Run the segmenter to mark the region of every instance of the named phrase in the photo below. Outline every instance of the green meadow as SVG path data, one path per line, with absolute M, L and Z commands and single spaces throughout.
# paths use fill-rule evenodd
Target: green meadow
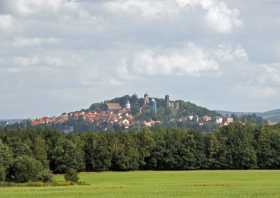
M 135 172 L 113 172 L 91 173 L 80 173 L 80 179 L 89 185 L 62 187 L 4 187 L 0 188 L 0 198 L 90 198 L 94 197 L 107 198 L 177 198 L 185 197 L 196 198 L 280 198 L 280 171 L 157 171 L 139 171 Z M 56 181 L 62 180 L 63 176 L 55 176 Z

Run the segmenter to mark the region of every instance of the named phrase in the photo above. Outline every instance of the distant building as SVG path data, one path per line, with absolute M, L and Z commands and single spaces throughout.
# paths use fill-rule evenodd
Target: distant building
M 125 129 L 128 129 L 130 126 L 130 121 L 128 119 L 124 119 L 123 121 L 122 119 L 122 124 Z
M 178 101 L 176 101 L 174 105 L 174 108 L 177 110 L 181 109 L 180 108 L 180 102 Z
M 131 105 L 129 100 L 127 100 L 126 105 L 126 109 L 130 110 L 131 109 Z
M 151 101 L 151 105 L 153 113 L 157 113 L 157 103 L 155 99 L 152 99 Z
M 227 119 L 226 117 L 225 126 L 227 126 L 234 122 L 234 119 L 232 117 L 228 117 Z
M 212 120 L 212 117 L 211 117 L 207 115 L 206 115 L 202 117 L 202 119 L 204 122 L 208 122 Z
M 109 111 L 120 111 L 122 108 L 120 104 L 118 103 L 106 103 L 107 109 Z
M 195 120 L 194 119 L 194 117 L 195 116 L 192 115 L 188 116 L 188 119 L 191 121 Z
M 165 104 L 166 108 L 170 108 L 170 99 L 169 95 L 166 95 L 165 98 Z
M 149 102 L 149 98 L 148 94 L 145 94 L 144 97 L 144 105 L 148 105 L 150 101 Z
M 224 117 L 217 117 L 216 120 L 216 124 L 221 125 L 222 124 L 224 119 L 222 118 Z
M 161 123 L 161 121 L 157 121 L 151 120 L 149 121 L 144 121 L 143 124 L 144 126 L 149 127 L 153 127 L 154 126 L 162 124 Z

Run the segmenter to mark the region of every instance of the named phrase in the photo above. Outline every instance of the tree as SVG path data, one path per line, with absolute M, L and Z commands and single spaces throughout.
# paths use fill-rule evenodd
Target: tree
M 57 173 L 64 173 L 68 169 L 73 169 L 80 170 L 84 167 L 83 160 L 83 154 L 81 148 L 77 147 L 77 145 L 70 140 L 65 138 L 66 137 L 62 137 L 58 139 L 57 139 L 50 153 L 50 169 Z
M 20 182 L 20 183 L 24 182 L 33 181 L 37 181 L 40 179 L 39 176 L 40 172 L 43 171 L 43 167 L 40 161 L 34 159 L 28 156 L 18 156 L 14 161 L 9 171 L 8 177 L 10 181 L 16 182 Z
M 139 157 L 139 165 L 141 169 L 145 169 L 146 167 L 146 160 L 150 157 L 151 153 L 151 149 L 153 148 L 155 144 L 154 140 L 152 136 L 152 132 L 148 128 L 144 128 L 143 131 L 135 134 L 136 137 L 135 137 L 137 144 L 136 142 L 137 149 L 138 147 Z
M 32 156 L 32 152 L 28 144 L 27 144 L 20 139 L 18 138 L 13 138 L 12 140 L 8 142 L 9 147 L 12 149 L 13 155 L 14 158 L 25 155 Z
M 71 168 L 67 170 L 64 176 L 65 180 L 68 181 L 76 183 L 79 181 L 79 177 L 77 171 L 75 169 L 71 169 Z
M 221 145 L 219 140 L 218 139 L 216 134 L 215 133 L 211 133 L 213 134 L 208 135 L 206 139 L 206 152 L 207 162 L 206 167 L 212 169 L 217 169 L 222 168 L 224 167 L 221 162 L 222 161 L 224 161 L 221 158 Z
M 278 169 L 280 166 L 280 131 L 278 127 L 264 127 L 260 132 L 257 142 L 257 146 L 258 166 L 261 168 L 269 168 Z
M 7 169 L 10 165 L 12 161 L 12 155 L 13 155 L 9 147 L 1 141 L 1 138 L 0 141 L 0 165 L 5 169 Z
M 86 134 L 84 137 L 85 144 L 84 145 L 85 160 L 86 166 L 86 170 L 91 171 L 95 170 L 96 171 L 100 171 L 109 170 L 111 166 L 112 153 L 109 144 L 109 136 L 106 134 L 94 134 L 90 133 L 92 134 Z
M 6 179 L 6 168 L 4 168 L 4 167 L 0 165 L 0 182 L 4 182 Z
M 33 145 L 32 147 L 34 158 L 40 161 L 45 168 L 49 167 L 48 166 L 47 152 L 46 143 L 44 139 L 40 136 L 36 136 L 33 141 Z
M 6 145 L 2 143 L 1 138 L 0 141 L 0 182 L 6 180 L 7 170 L 11 164 L 12 162 L 12 153 L 9 147 Z
M 221 142 L 223 146 L 222 150 L 225 152 L 223 158 L 224 162 L 222 163 L 227 164 L 225 168 L 239 169 L 243 169 L 256 168 L 257 164 L 256 150 L 255 149 L 253 145 L 254 145 L 254 131 L 252 127 L 248 125 L 243 126 L 243 125 L 239 123 L 235 123 L 227 127 L 222 128 L 219 133 L 218 137 Z
M 111 139 L 110 144 L 112 151 L 112 170 L 121 171 L 133 170 L 137 170 L 139 167 L 139 155 L 138 148 L 135 146 L 136 144 L 135 140 L 130 133 L 114 133 L 112 134 L 111 135 Z

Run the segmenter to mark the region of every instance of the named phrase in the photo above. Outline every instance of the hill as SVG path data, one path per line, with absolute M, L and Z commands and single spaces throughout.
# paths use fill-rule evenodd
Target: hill
M 127 95 L 106 100 L 102 102 L 92 104 L 89 108 L 74 112 L 64 113 L 55 117 L 44 117 L 32 120 L 31 125 L 34 126 L 42 126 L 42 125 L 55 128 L 66 132 L 79 131 L 77 132 L 88 131 L 100 131 L 117 130 L 140 129 L 144 127 L 182 128 L 188 128 L 206 132 L 212 131 L 222 126 L 226 126 L 235 121 L 250 122 L 260 124 L 266 123 L 263 119 L 256 115 L 245 114 L 239 115 L 232 113 L 219 112 L 210 110 L 204 107 L 199 106 L 189 101 L 177 100 L 171 100 L 168 94 L 164 98 L 150 97 L 147 93 L 143 97 L 139 97 L 136 95 Z
M 273 123 L 280 123 L 280 109 L 276 110 L 268 111 L 266 112 L 262 113 L 258 113 L 256 114 L 260 116 L 264 119 L 268 120 Z
M 254 115 L 268 121 L 273 124 L 280 123 L 280 109 L 275 110 L 263 112 L 239 112 L 221 111 L 215 111 L 218 113 L 224 116 L 226 116 L 233 115 L 238 117 L 247 116 L 254 116 Z
M 221 126 L 227 125 L 234 120 L 229 116 L 221 116 L 219 113 L 197 105 L 188 101 L 178 100 L 171 100 L 167 94 L 164 98 L 150 97 L 147 93 L 143 97 L 139 97 L 136 95 L 127 95 L 106 100 L 102 102 L 92 104 L 89 108 L 78 111 L 68 113 L 64 113 L 55 117 L 44 117 L 32 120 L 31 124 L 34 126 L 40 126 L 44 125 L 58 129 L 59 129 L 65 132 L 78 131 L 96 131 L 119 130 L 137 128 L 158 126 L 168 128 L 190 128 L 205 131 L 211 131 Z
M 2 126 L 13 125 L 22 123 L 24 120 L 25 119 L 0 119 L 0 126 Z

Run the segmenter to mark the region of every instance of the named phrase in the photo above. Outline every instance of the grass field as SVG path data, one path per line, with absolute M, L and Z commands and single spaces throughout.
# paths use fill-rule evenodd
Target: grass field
M 183 171 L 173 172 L 169 171 L 163 172 L 157 172 L 147 171 L 145 172 L 119 172 L 91 173 L 82 173 L 80 176 L 81 180 L 91 185 L 86 186 L 54 187 L 18 187 L 0 188 L 0 198 L 90 198 L 94 197 L 107 198 L 174 198 L 180 197 L 203 198 L 280 198 L 280 171 Z M 55 180 L 61 180 L 62 176 L 57 176 Z

